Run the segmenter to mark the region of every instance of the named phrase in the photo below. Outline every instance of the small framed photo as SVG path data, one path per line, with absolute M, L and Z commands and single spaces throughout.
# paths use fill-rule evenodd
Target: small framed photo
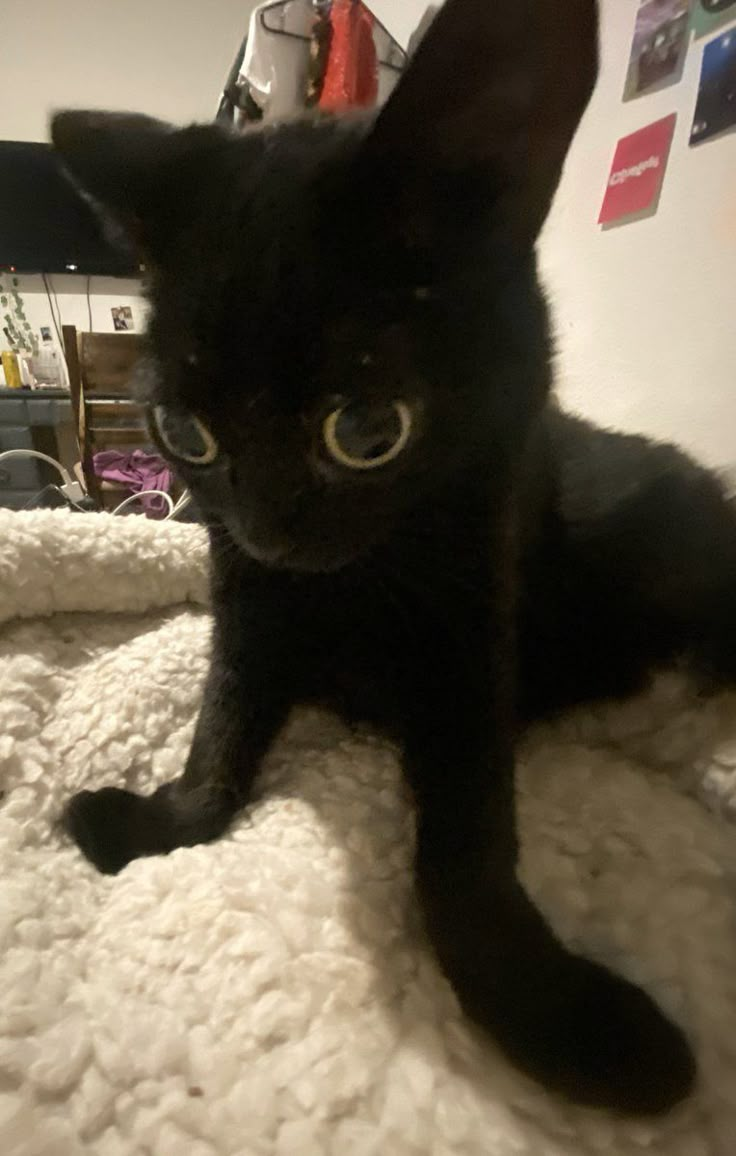
M 705 45 L 697 100 L 690 140 L 692 146 L 734 130 L 736 126 L 736 26 Z
M 682 76 L 689 43 L 691 0 L 644 0 L 637 13 L 628 71 L 624 91 L 624 100 L 631 100 L 672 85 L 678 83 Z
M 637 220 L 656 213 L 667 167 L 677 117 L 674 113 L 659 121 L 655 122 L 620 140 L 616 148 L 598 221 L 605 226 Z
M 693 15 L 692 24 L 697 40 L 710 35 L 730 23 L 736 25 L 736 0 L 693 0 Z
M 112 307 L 111 311 L 113 323 L 115 331 L 132 331 L 135 329 L 131 306 L 120 306 L 118 307 Z

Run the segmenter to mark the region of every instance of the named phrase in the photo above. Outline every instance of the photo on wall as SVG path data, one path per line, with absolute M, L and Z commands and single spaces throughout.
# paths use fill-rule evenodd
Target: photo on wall
M 736 129 L 736 26 L 706 45 L 704 52 L 697 100 L 690 140 L 692 146 Z
M 700 39 L 718 31 L 730 22 L 736 25 L 736 0 L 692 0 L 692 26 L 694 30 L 696 39 Z
M 674 113 L 621 139 L 617 144 L 598 223 L 608 227 L 650 217 L 657 212 L 678 114 Z
M 131 306 L 119 306 L 113 307 L 111 309 L 114 331 L 132 331 L 135 329 Z
M 637 13 L 629 65 L 624 90 L 624 100 L 632 100 L 677 83 L 682 77 L 689 41 L 691 0 L 644 0 Z

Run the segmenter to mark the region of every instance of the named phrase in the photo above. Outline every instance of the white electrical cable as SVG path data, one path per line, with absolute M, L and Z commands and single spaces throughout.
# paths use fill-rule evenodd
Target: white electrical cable
M 163 497 L 168 507 L 168 512 L 167 517 L 163 520 L 168 520 L 173 514 L 175 509 L 173 501 L 168 493 L 161 490 L 152 489 L 150 490 L 145 490 L 132 494 L 111 511 L 112 515 L 116 515 L 126 508 L 126 507 L 144 496 L 154 495 Z
M 178 514 L 189 506 L 192 500 L 190 492 L 185 490 L 176 503 L 172 511 L 168 514 L 164 520 L 169 520 L 177 516 Z
M 62 477 L 62 485 L 54 487 L 77 509 L 83 509 L 78 504 L 87 497 L 83 486 L 76 480 L 71 478 L 67 470 L 57 461 L 51 457 L 39 451 L 28 449 L 12 449 L 0 453 L 0 462 L 7 459 L 22 458 L 29 457 L 39 459 L 54 467 Z
M 57 461 L 49 456 L 39 451 L 28 449 L 11 449 L 0 453 L 0 462 L 7 459 L 22 457 L 33 457 L 44 461 L 56 468 L 62 477 L 65 485 L 72 486 L 73 480 L 66 469 Z
M 32 449 L 11 449 L 0 453 L 0 463 L 4 460 L 25 457 L 32 457 L 44 461 L 55 468 L 61 476 L 63 481 L 62 491 L 73 503 L 83 497 L 84 493 L 80 484 L 71 477 L 63 465 L 48 455 Z M 175 504 L 167 492 L 161 490 L 151 489 L 132 494 L 121 503 L 111 512 L 114 516 L 143 496 L 162 496 L 168 508 L 168 512 L 163 520 L 169 520 L 188 507 L 192 499 L 189 491 L 185 490 Z

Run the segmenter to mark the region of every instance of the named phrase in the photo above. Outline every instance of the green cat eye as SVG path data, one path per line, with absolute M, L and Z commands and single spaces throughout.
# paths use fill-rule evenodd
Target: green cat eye
M 338 464 L 353 470 L 372 470 L 387 465 L 398 457 L 407 445 L 412 429 L 411 411 L 405 403 L 400 401 L 370 403 L 361 401 L 349 403 L 330 413 L 323 423 L 322 432 L 325 446 L 329 454 Z
M 194 415 L 180 411 L 170 410 L 163 406 L 155 406 L 152 410 L 152 416 L 158 435 L 166 449 L 176 458 L 189 464 L 201 466 L 208 465 L 215 461 L 219 453 L 219 447 L 217 441 L 201 420 Z

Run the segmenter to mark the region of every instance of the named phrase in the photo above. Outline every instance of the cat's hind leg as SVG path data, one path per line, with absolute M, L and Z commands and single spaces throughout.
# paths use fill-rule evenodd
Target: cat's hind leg
M 577 578 L 595 588 L 602 614 L 608 605 L 613 620 L 623 607 L 629 625 L 620 647 L 631 651 L 631 661 L 643 667 L 690 657 L 700 670 L 720 681 L 736 682 L 736 503 L 729 496 L 721 479 L 672 446 L 652 443 L 643 438 L 601 431 L 562 415 L 555 416 L 555 469 L 568 563 L 575 565 Z M 601 662 L 611 662 L 611 653 L 601 655 Z

